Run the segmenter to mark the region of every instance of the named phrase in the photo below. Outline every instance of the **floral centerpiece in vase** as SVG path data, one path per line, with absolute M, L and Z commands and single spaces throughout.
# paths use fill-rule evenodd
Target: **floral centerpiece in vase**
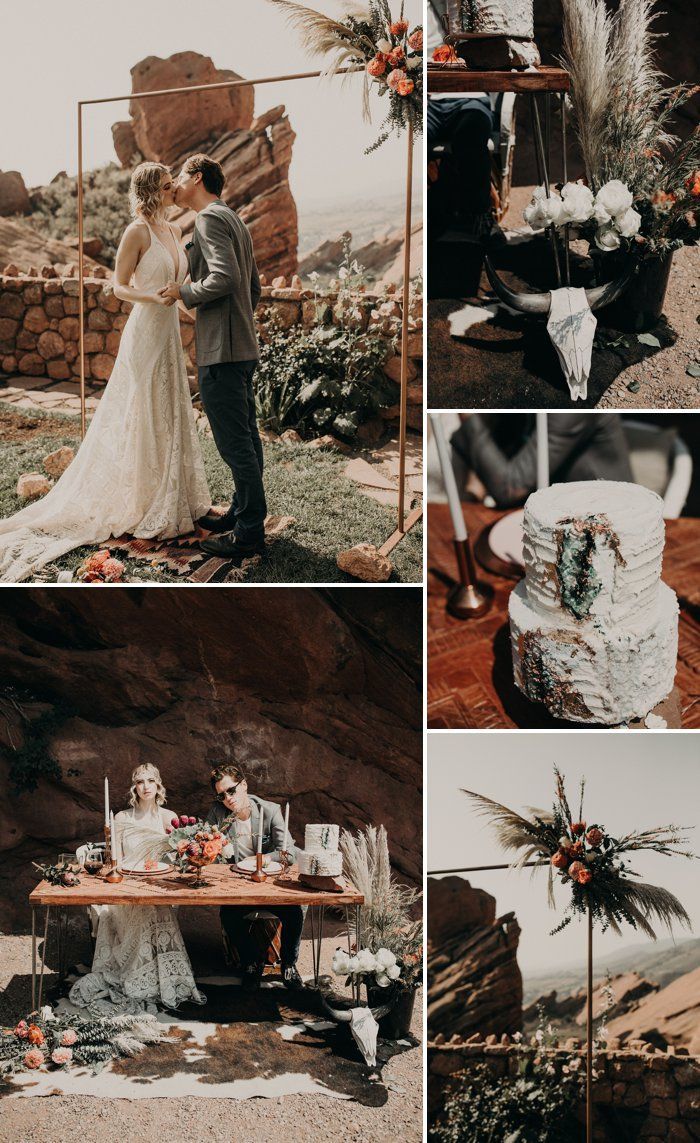
M 164 837 L 156 835 L 142 846 L 136 856 L 144 861 L 144 868 L 155 867 L 159 861 L 173 866 L 183 873 L 196 875 L 192 888 L 199 888 L 206 884 L 202 878 L 203 869 L 207 866 L 228 858 L 233 852 L 233 847 L 224 834 L 231 819 L 225 819 L 219 827 L 191 816 L 183 815 L 179 817 L 173 817 Z

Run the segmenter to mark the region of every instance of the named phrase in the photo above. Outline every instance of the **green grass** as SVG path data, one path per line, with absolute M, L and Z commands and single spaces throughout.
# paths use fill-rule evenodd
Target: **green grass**
M 339 454 L 310 450 L 303 445 L 271 444 L 265 446 L 265 484 L 269 514 L 294 516 L 295 520 L 271 545 L 262 563 L 248 572 L 245 582 L 267 583 L 274 582 L 356 582 L 336 568 L 336 553 L 364 540 L 380 547 L 396 527 L 396 511 L 371 500 L 342 475 L 347 459 Z M 79 445 L 79 425 L 75 417 L 16 409 L 0 401 L 0 410 L 5 428 L 0 434 L 0 517 L 11 515 L 22 506 L 15 493 L 17 478 L 24 472 L 41 470 L 42 457 L 64 444 Z M 394 570 L 391 582 L 420 582 L 422 578 L 422 522 L 416 524 L 390 555 Z M 227 503 L 231 492 L 231 476 L 209 437 L 201 437 L 205 466 L 213 501 Z M 128 576 L 155 583 L 182 583 L 188 580 L 165 569 L 153 568 L 146 561 L 126 559 Z M 2 437 L 14 420 L 33 427 L 30 440 L 14 441 Z M 55 568 L 75 570 L 92 549 L 77 549 L 56 562 Z

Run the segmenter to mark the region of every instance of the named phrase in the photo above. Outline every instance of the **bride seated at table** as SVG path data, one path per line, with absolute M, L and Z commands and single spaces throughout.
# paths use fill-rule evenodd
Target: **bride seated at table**
M 174 909 L 168 906 L 110 905 L 101 907 L 92 970 L 75 983 L 68 997 L 75 1006 L 88 1008 L 96 1014 L 134 1013 L 144 1010 L 152 1011 L 159 1007 L 172 1009 L 184 1002 L 206 1003 L 206 997 L 197 989 Z M 114 819 L 118 846 L 123 860 L 140 860 L 149 839 L 160 840 L 174 815 L 173 811 L 164 809 L 166 794 L 158 769 L 147 763 L 133 770 L 128 809 L 119 812 Z

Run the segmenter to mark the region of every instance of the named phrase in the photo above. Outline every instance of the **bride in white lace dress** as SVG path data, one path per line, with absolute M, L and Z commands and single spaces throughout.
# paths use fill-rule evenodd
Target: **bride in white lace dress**
M 171 298 L 161 298 L 157 291 L 174 278 L 182 283 L 188 271 L 179 228 L 165 222 L 165 212 L 173 202 L 173 182 L 169 170 L 159 163 L 142 163 L 132 174 L 130 197 L 134 221 L 126 228 L 117 254 L 113 290 L 119 299 L 134 303 L 122 335 L 113 372 L 86 435 L 72 463 L 47 496 L 0 522 L 0 581 L 20 583 L 42 567 L 79 546 L 102 544 L 125 533 L 144 538 L 167 538 L 192 532 L 196 520 L 206 514 L 211 505 L 192 408 L 184 356 L 179 335 L 178 309 Z
M 206 997 L 197 988 L 175 913 L 171 906 L 99 906 L 99 919 L 95 949 L 91 971 L 74 984 L 68 997 L 72 1004 L 98 1014 L 134 1013 L 161 1008 L 174 1009 L 183 1002 L 206 1003 Z M 134 769 L 129 799 L 130 808 L 115 815 L 115 827 L 123 857 L 142 860 L 144 844 L 149 840 L 162 836 L 174 813 L 164 809 L 165 793 L 158 769 L 148 764 Z

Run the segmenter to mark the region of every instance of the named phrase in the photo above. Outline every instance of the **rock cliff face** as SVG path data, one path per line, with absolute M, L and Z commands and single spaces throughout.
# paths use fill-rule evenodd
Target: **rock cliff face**
M 520 1031 L 522 1024 L 522 980 L 517 961 L 517 949 L 520 929 L 513 913 L 496 918 L 496 900 L 486 892 L 474 888 L 461 877 L 451 876 L 442 879 L 430 878 L 428 884 L 428 1029 L 431 1038 L 440 1033 L 448 1037 L 456 1033 L 464 1037 L 477 1033 L 502 1035 Z
M 23 215 L 29 213 L 31 206 L 29 195 L 22 176 L 18 171 L 0 172 L 0 216 Z
M 113 125 L 114 146 L 122 166 L 132 166 L 135 153 L 148 160 L 164 162 L 176 172 L 188 155 L 202 150 L 221 163 L 226 176 L 223 197 L 250 227 L 259 269 L 270 277 L 293 275 L 297 269 L 298 224 L 296 206 L 287 180 L 295 136 L 282 105 L 254 118 L 254 87 L 246 87 L 131 101 L 130 108 L 131 119 Z M 191 52 L 182 52 L 164 59 L 149 57 L 131 69 L 133 93 L 222 82 L 239 77 L 232 71 L 217 69 L 210 58 Z M 188 234 L 194 225 L 193 212 L 182 212 L 175 218 Z
M 378 589 L 322 592 L 302 589 L 221 591 L 151 590 L 108 591 L 17 589 L 0 592 L 0 928 L 7 930 L 26 922 L 26 896 L 37 878 L 30 862 L 45 860 L 101 833 L 104 774 L 109 776 L 115 810 L 123 806 L 133 766 L 149 760 L 159 767 L 169 792 L 168 804 L 180 812 L 205 813 L 211 803 L 207 774 L 212 761 L 236 759 L 246 770 L 252 790 L 272 799 L 290 800 L 290 828 L 298 840 L 308 821 L 333 821 L 349 829 L 385 823 L 394 865 L 400 876 L 415 883 L 421 877 L 421 637 L 420 592 L 407 589 L 399 595 Z M 30 768 L 54 758 L 63 775 L 39 776 L 36 790 L 14 793 L 11 768 L 26 764 L 27 745 L 35 750 Z

